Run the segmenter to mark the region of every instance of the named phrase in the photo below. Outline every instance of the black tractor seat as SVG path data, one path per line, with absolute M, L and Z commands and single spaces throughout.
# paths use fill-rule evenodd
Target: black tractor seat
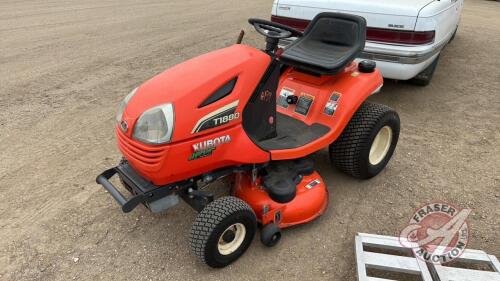
M 330 75 L 335 74 L 341 71 L 353 61 L 364 49 L 366 36 L 366 20 L 362 17 L 354 15 L 339 13 L 326 12 L 319 14 L 314 18 L 305 31 L 303 36 L 298 39 L 286 48 L 282 54 L 280 59 L 284 64 L 316 74 L 323 75 L 323 74 Z

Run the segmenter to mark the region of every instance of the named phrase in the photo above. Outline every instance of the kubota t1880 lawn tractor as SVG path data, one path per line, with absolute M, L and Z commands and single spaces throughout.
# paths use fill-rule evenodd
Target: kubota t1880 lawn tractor
M 141 203 L 154 212 L 161 212 L 174 206 L 182 199 L 199 212 L 191 230 L 192 251 L 204 262 L 212 267 L 224 267 L 239 258 L 249 246 L 259 224 L 261 241 L 268 246 L 276 244 L 281 236 L 281 229 L 310 221 L 322 214 L 328 205 L 328 191 L 323 180 L 307 156 L 328 146 L 333 164 L 341 170 L 357 178 L 369 178 L 375 176 L 385 167 L 392 155 L 398 140 L 400 124 L 398 114 L 389 107 L 364 101 L 383 86 L 383 79 L 372 61 L 352 62 L 364 48 L 366 23 L 362 17 L 345 14 L 323 13 L 317 16 L 303 33 L 283 25 L 253 18 L 248 21 L 267 39 L 264 51 L 238 44 L 194 58 L 171 68 L 153 78 L 134 90 L 124 99 L 116 119 L 116 132 L 119 148 L 124 157 L 120 164 L 98 175 L 97 180 L 116 200 L 125 212 L 129 212 Z M 202 187 L 223 177 L 232 184 L 230 195 L 216 199 Z M 123 185 L 132 194 L 126 198 L 109 180 L 117 173 Z M 278 47 L 279 38 L 298 37 L 295 42 L 283 50 Z

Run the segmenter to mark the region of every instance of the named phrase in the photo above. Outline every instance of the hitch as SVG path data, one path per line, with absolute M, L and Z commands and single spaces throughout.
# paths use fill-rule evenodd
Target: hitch
M 179 190 L 178 195 L 189 205 L 198 212 L 200 212 L 210 203 L 214 200 L 214 195 L 211 193 L 206 191 L 202 191 L 195 188 L 194 189 L 195 185 L 194 183 L 193 186 Z

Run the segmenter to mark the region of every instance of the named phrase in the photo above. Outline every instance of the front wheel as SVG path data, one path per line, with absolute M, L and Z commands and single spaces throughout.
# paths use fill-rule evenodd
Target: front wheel
M 400 122 L 398 114 L 392 109 L 384 105 L 366 102 L 360 106 L 338 139 L 329 147 L 329 151 L 332 162 L 338 169 L 352 176 L 363 179 L 374 177 L 384 169 L 392 156 L 398 141 L 400 128 Z
M 203 262 L 211 267 L 218 268 L 226 266 L 238 259 L 247 249 L 252 241 L 256 231 L 257 226 L 256 217 L 250 206 L 239 198 L 229 196 L 222 197 L 208 204 L 198 215 L 191 229 L 191 247 L 195 255 Z

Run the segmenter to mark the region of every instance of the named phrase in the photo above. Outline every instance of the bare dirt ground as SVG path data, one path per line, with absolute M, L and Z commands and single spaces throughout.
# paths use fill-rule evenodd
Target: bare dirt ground
M 213 270 L 201 265 L 190 252 L 187 236 L 196 213 L 184 204 L 166 214 L 152 215 L 143 206 L 128 214 L 123 214 L 109 195 L 94 183 L 95 176 L 121 159 L 113 135 L 114 115 L 119 103 L 129 90 L 168 67 L 199 54 L 231 44 L 243 27 L 249 34 L 245 42 L 262 46 L 263 41 L 245 21 L 250 16 L 268 18 L 272 1 L 203 1 L 199 0 L 169 1 L 94 0 L 84 1 L 45 1 L 7 0 L 0 3 L 0 280 L 263 280 L 355 280 L 354 238 L 355 232 L 364 232 L 395 235 L 404 227 L 416 207 L 429 200 L 444 200 L 459 206 L 473 208 L 474 212 L 469 221 L 472 230 L 470 246 L 500 256 L 500 72 L 500 3 L 488 1 L 467 1 L 457 38 L 442 54 L 433 83 L 425 88 L 387 81 L 382 93 L 372 99 L 390 105 L 400 113 L 402 124 L 400 142 L 393 159 L 383 173 L 370 181 L 358 181 L 331 169 L 326 151 L 317 152 L 315 160 L 330 189 L 330 208 L 321 218 L 310 224 L 285 231 L 283 241 L 275 248 L 267 249 L 256 239 L 246 254 L 238 261 L 225 269 Z

